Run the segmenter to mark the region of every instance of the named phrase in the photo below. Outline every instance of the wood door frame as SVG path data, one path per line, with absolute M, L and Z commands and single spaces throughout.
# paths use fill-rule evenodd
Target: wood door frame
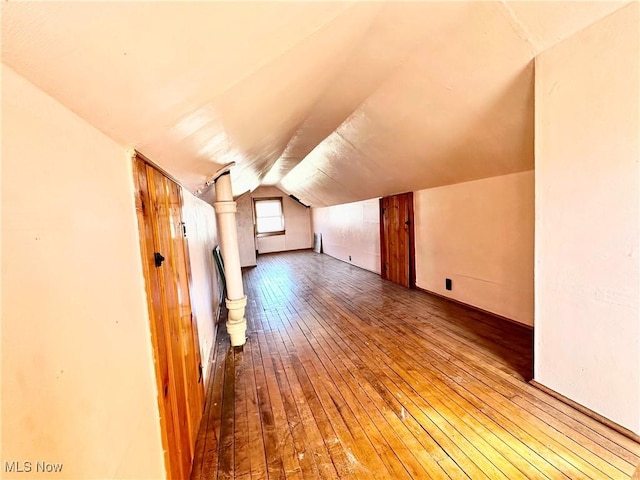
M 386 270 L 385 260 L 387 255 L 386 242 L 385 225 L 384 220 L 385 200 L 389 197 L 380 197 L 379 200 L 379 226 L 380 254 L 380 274 L 382 279 L 387 279 Z
M 397 196 L 408 196 L 409 234 L 409 288 L 415 288 L 416 284 L 415 249 L 415 229 L 414 224 L 415 220 L 414 209 L 414 197 L 413 192 L 406 192 L 398 194 L 379 198 L 379 217 L 380 239 L 380 258 L 381 278 L 388 279 L 385 266 L 385 259 L 387 255 L 386 246 L 386 235 L 384 223 L 384 201 Z
M 409 238 L 410 274 L 409 280 L 410 284 L 410 288 L 415 288 L 416 284 L 416 272 L 415 249 L 415 226 L 414 203 L 414 197 L 413 192 L 409 192 L 410 196 L 409 211 L 409 219 L 410 223 L 409 227 Z

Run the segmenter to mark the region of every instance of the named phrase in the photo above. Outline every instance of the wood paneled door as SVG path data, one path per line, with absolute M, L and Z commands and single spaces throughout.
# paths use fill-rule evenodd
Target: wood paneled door
M 382 278 L 387 279 L 406 287 L 415 287 L 415 263 L 413 193 L 409 192 L 392 196 L 380 198 L 380 226 L 381 274 Z
M 189 479 L 197 433 L 204 406 L 204 392 L 197 326 L 190 304 L 190 277 L 188 250 L 182 218 L 182 188 L 140 157 L 136 155 L 134 162 L 135 198 L 146 287 L 159 399 L 160 418 L 167 475 L 172 479 Z

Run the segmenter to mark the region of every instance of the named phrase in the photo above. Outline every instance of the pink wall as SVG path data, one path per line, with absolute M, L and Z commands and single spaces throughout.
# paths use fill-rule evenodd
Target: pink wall
M 213 259 L 212 250 L 218 243 L 218 237 L 215 213 L 212 206 L 195 197 L 187 191 L 183 190 L 184 205 L 183 210 L 183 221 L 186 223 L 192 281 L 191 296 L 192 310 L 197 322 L 201 357 L 203 368 L 203 375 L 206 379 L 210 368 L 208 362 L 216 337 L 216 322 L 222 295 L 217 268 Z
M 534 183 L 534 171 L 519 173 L 419 191 L 414 193 L 416 249 L 416 283 L 419 287 L 500 315 L 527 325 L 533 325 Z M 452 279 L 453 289 L 449 292 L 445 288 L 445 278 Z
M 251 256 L 251 248 L 257 249 L 259 253 L 265 253 L 312 248 L 310 210 L 292 199 L 276 187 L 263 186 L 258 188 L 247 196 L 241 196 L 238 200 L 238 210 L 237 217 L 240 253 L 241 253 L 241 266 L 255 265 L 255 254 Z M 255 239 L 254 235 L 252 211 L 253 207 L 253 198 L 282 197 L 283 201 L 283 211 L 285 219 L 285 234 Z
M 165 474 L 159 422 L 154 368 L 135 210 L 131 158 L 125 150 L 10 69 L 2 65 L 2 438 L 0 458 L 4 461 L 44 460 L 63 464 L 62 474 L 37 477 L 75 479 L 100 478 L 162 478 Z M 4 474 L 2 478 L 25 478 L 25 474 Z
M 639 313 L 640 279 L 638 264 L 639 245 L 640 199 L 640 119 L 639 6 L 636 1 L 538 56 L 536 64 L 536 298 L 535 380 L 639 434 L 640 434 L 640 317 Z
M 371 199 L 365 201 L 350 203 L 329 207 L 312 209 L 312 225 L 314 233 L 322 233 L 323 251 L 329 255 L 379 274 L 380 270 L 380 252 L 379 199 Z

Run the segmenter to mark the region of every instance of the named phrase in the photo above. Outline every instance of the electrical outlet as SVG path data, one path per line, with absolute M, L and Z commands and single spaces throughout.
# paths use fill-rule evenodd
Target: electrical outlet
M 349 261 L 353 260 L 352 259 L 351 255 L 349 255 Z
M 445 286 L 446 290 L 452 290 L 452 280 L 448 278 L 446 278 L 445 281 Z

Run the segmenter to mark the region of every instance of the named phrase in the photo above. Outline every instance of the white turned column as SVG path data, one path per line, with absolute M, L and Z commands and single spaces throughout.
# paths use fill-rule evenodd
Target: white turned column
M 226 172 L 215 180 L 215 192 L 216 200 L 214 207 L 217 216 L 218 230 L 221 247 L 221 252 L 224 263 L 227 293 L 226 305 L 228 309 L 228 319 L 226 325 L 227 331 L 230 336 L 232 346 L 243 346 L 246 341 L 246 329 L 245 308 L 247 301 L 243 289 L 236 220 L 236 203 L 233 198 L 230 173 Z

